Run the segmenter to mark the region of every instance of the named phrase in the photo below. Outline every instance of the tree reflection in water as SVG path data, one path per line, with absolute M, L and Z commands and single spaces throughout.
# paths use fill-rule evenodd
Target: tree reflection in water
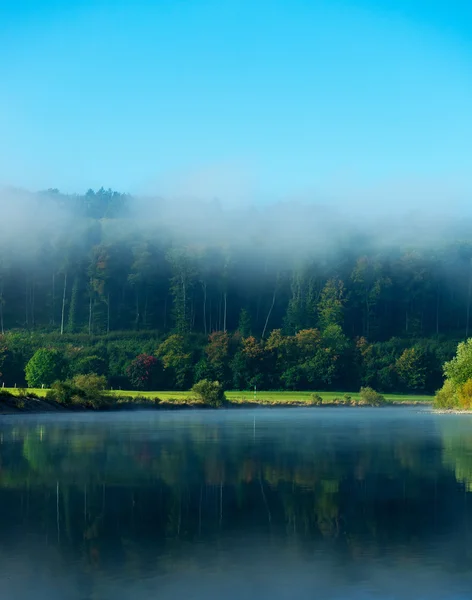
M 15 546 L 20 556 L 27 544 L 40 553 L 55 550 L 60 570 L 72 564 L 82 577 L 147 578 L 185 568 L 186 572 L 236 558 L 236 548 L 243 559 L 261 544 L 268 553 L 282 549 L 315 562 L 328 555 L 347 569 L 378 558 L 402 564 L 430 554 L 443 570 L 471 569 L 467 529 L 472 506 L 466 490 L 472 490 L 472 431 L 461 417 L 441 417 L 404 409 L 358 409 L 324 411 L 233 411 L 85 416 L 8 418 L 2 423 L 0 452 L 1 552 L 6 557 Z

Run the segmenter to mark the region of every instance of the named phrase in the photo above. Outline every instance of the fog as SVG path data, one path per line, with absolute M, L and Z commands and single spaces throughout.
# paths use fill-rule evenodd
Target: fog
M 318 192 L 288 195 L 269 202 L 250 201 L 246 198 L 240 201 L 229 193 L 228 198 L 185 195 L 151 195 L 131 196 L 126 199 L 126 210 L 111 219 L 102 219 L 102 236 L 115 239 L 132 240 L 140 234 L 150 239 L 159 239 L 168 243 L 202 246 L 229 246 L 234 250 L 253 250 L 275 258 L 327 257 L 354 249 L 357 254 L 362 246 L 369 252 L 384 251 L 394 247 L 434 248 L 460 240 L 468 239 L 471 220 L 469 196 L 465 185 L 427 187 L 411 181 L 409 187 L 399 182 L 395 185 L 374 186 L 342 191 L 346 183 L 330 194 Z M 84 195 L 65 195 L 55 192 L 36 192 L 4 187 L 0 192 L 0 207 L 2 218 L 2 234 L 0 243 L 4 253 L 14 252 L 16 260 L 41 251 L 43 244 L 77 240 L 78 245 L 91 221 L 83 215 Z

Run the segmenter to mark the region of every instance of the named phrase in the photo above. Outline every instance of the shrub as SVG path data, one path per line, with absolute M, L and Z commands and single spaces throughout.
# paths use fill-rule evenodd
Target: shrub
M 310 399 L 309 404 L 316 406 L 318 406 L 322 405 L 323 401 L 321 396 L 319 394 L 315 393 L 311 395 Z
M 457 395 L 461 408 L 468 410 L 472 408 L 472 379 L 468 379 L 463 385 L 459 387 L 457 391 Z
M 43 385 L 49 388 L 53 382 L 62 378 L 64 367 L 64 361 L 62 356 L 57 350 L 42 348 L 37 350 L 27 364 L 25 370 L 26 381 L 29 387 L 40 387 Z
M 93 408 L 101 408 L 107 404 L 109 398 L 105 395 L 106 377 L 95 374 L 77 375 L 72 380 L 60 381 L 55 382 L 47 394 L 46 398 L 65 405 L 76 404 L 81 404 Z
M 217 381 L 211 381 L 204 379 L 193 385 L 191 391 L 193 396 L 204 403 L 214 407 L 220 407 L 226 400 L 224 390 L 221 384 Z
M 101 376 L 93 373 L 86 375 L 77 375 L 72 380 L 72 386 L 76 392 L 72 398 L 74 402 L 79 404 L 81 399 L 85 406 L 96 409 L 104 407 L 107 403 L 108 399 L 105 394 L 106 382 L 105 376 Z
M 459 402 L 455 387 L 451 380 L 446 380 L 442 388 L 436 392 L 434 400 L 434 407 L 441 409 L 450 409 L 454 408 L 458 406 Z
M 86 375 L 76 375 L 72 381 L 74 386 L 83 393 L 86 398 L 96 398 L 102 395 L 106 388 L 106 378 L 102 375 L 98 375 L 94 373 L 91 373 Z
M 47 391 L 46 398 L 48 400 L 52 400 L 61 404 L 65 404 L 66 405 L 72 403 L 72 397 L 76 394 L 76 390 L 77 391 L 70 380 L 66 381 L 57 381 L 52 384 L 51 389 Z
M 360 404 L 368 405 L 373 406 L 379 406 L 385 403 L 385 399 L 383 395 L 380 394 L 376 391 L 370 387 L 361 387 L 360 392 Z

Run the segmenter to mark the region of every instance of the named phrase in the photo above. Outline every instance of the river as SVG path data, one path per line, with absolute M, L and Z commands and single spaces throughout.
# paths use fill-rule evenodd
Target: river
M 470 599 L 472 580 L 472 415 L 435 415 L 423 408 L 380 408 L 262 409 L 2 416 L 0 422 L 0 579 L 4 597 L 19 600 L 72 600 L 269 599 Z

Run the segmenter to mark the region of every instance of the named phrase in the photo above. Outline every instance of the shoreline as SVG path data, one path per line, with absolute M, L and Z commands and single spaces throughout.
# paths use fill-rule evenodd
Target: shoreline
M 458 409 L 433 409 L 431 412 L 435 414 L 442 414 L 461 415 L 472 415 L 472 410 Z
M 216 408 L 205 404 L 196 402 L 173 402 L 163 401 L 158 403 L 146 402 L 118 402 L 106 407 L 96 408 L 79 405 L 73 405 L 65 406 L 52 400 L 47 400 L 43 398 L 0 398 L 0 415 L 10 415 L 27 414 L 93 412 L 102 413 L 144 410 L 153 411 L 170 410 L 207 410 Z M 228 402 L 216 409 L 221 410 L 256 409 L 273 409 L 282 408 L 286 409 L 309 408 L 315 409 L 332 408 L 342 409 L 365 408 L 408 407 L 430 407 L 430 403 L 419 401 L 397 401 L 387 402 L 379 407 L 369 404 L 346 404 L 326 402 L 320 405 L 311 404 L 307 402 L 286 402 L 282 401 L 274 402 Z

